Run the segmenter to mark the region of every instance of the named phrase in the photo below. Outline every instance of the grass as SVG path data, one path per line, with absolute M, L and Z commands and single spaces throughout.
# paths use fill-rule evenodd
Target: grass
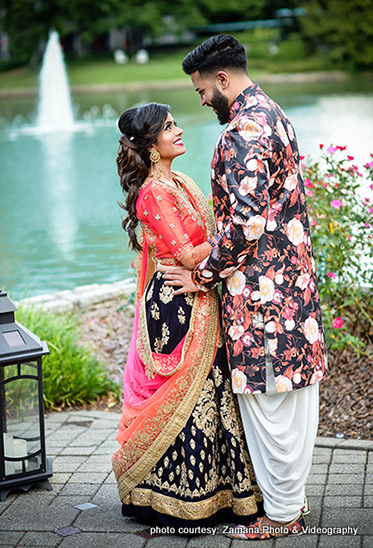
M 119 388 L 109 377 L 109 373 L 105 366 L 92 356 L 91 349 L 81 343 L 79 332 L 79 323 L 73 316 L 57 314 L 43 310 L 21 306 L 17 313 L 16 319 L 48 344 L 50 354 L 43 358 L 43 373 L 44 401 L 46 409 L 60 409 L 65 407 L 80 406 L 92 403 L 98 399 L 111 395 L 118 398 Z
M 100 57 L 88 57 L 80 59 L 67 59 L 66 63 L 70 86 L 102 84 L 121 84 L 137 82 L 142 82 L 180 80 L 188 80 L 187 76 L 182 72 L 181 65 L 182 60 L 187 51 L 183 52 L 159 55 L 152 54 L 149 63 L 145 65 L 139 65 L 131 61 L 124 65 L 119 65 L 115 63 L 112 56 Z M 268 43 L 276 42 L 276 35 L 265 33 L 240 33 L 236 36 L 247 47 L 249 62 L 249 74 L 255 78 L 259 73 L 299 72 L 331 69 L 321 57 L 307 57 L 301 40 L 295 35 L 284 42 L 280 42 L 277 55 L 270 54 Z M 15 69 L 0 72 L 0 89 L 27 88 L 37 88 L 40 69 L 40 66 L 26 66 Z

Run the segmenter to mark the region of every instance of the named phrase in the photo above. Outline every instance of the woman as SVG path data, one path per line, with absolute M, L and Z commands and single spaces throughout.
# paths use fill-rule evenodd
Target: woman
M 189 533 L 198 532 L 198 527 L 210 526 L 220 522 L 250 523 L 256 516 L 261 495 L 256 485 L 244 440 L 243 431 L 231 389 L 225 349 L 221 339 L 217 290 L 175 295 L 172 287 L 165 285 L 162 272 L 157 271 L 158 265 L 183 265 L 192 270 L 212 249 L 208 239 L 214 237 L 215 229 L 211 208 L 197 186 L 186 176 L 171 170 L 173 159 L 185 153 L 181 129 L 177 127 L 166 105 L 151 103 L 122 113 L 118 124 L 122 133 L 117 161 L 121 185 L 126 197 L 124 209 L 128 212 L 122 227 L 128 232 L 132 248 L 138 251 L 137 266 L 137 305 L 131 342 L 124 377 L 124 394 L 123 411 L 117 439 L 121 446 L 112 459 L 124 516 L 134 516 L 140 521 L 154 525 L 171 527 L 170 532 Z M 136 234 L 138 224 L 140 229 L 139 240 Z

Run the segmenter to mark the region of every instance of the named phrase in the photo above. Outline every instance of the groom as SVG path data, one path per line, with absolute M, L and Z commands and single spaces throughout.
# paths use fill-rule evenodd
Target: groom
M 318 423 L 318 385 L 327 375 L 325 345 L 304 188 L 299 162 L 299 154 L 294 129 L 281 108 L 250 80 L 247 71 L 247 57 L 243 46 L 230 36 L 219 35 L 208 39 L 185 57 L 182 68 L 190 76 L 201 103 L 213 109 L 222 125 L 227 124 L 217 143 L 212 162 L 212 189 L 217 233 L 210 241 L 212 248 L 209 256 L 192 272 L 179 267 L 167 268 L 169 284 L 181 287 L 175 293 L 200 290 L 206 291 L 222 282 L 223 325 L 232 377 L 233 390 L 237 393 L 248 445 L 258 483 L 263 493 L 265 515 L 245 531 L 241 529 L 231 532 L 230 537 L 257 540 L 302 532 L 306 482 L 311 464 Z

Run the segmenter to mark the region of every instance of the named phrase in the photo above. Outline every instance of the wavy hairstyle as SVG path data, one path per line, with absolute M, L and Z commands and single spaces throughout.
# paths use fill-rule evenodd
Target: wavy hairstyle
M 122 134 L 119 140 L 120 144 L 117 155 L 117 168 L 121 186 L 126 198 L 125 204 L 118 202 L 121 207 L 128 212 L 122 223 L 123 229 L 128 233 L 132 250 L 141 251 L 142 249 L 137 237 L 136 230 L 138 223 L 136 204 L 140 189 L 148 175 L 151 164 L 149 148 L 156 142 L 170 111 L 170 106 L 157 103 L 150 103 L 142 106 L 131 108 L 122 113 L 118 122 L 118 126 Z
M 203 43 L 198 46 L 185 57 L 182 63 L 182 67 L 184 72 L 189 75 L 197 71 L 203 76 L 216 73 L 217 71 L 229 68 L 243 72 L 247 72 L 247 58 L 244 46 L 231 36 L 219 34 L 206 39 Z

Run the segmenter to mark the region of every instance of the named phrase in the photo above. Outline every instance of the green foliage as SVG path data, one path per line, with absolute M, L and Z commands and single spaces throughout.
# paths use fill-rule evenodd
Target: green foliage
M 308 13 L 307 17 L 302 18 L 302 31 L 310 52 L 316 52 L 327 57 L 340 68 L 347 69 L 372 70 L 373 62 L 373 5 L 372 0 L 310 0 L 304 4 Z
M 373 160 L 364 165 L 365 178 L 359 167 L 353 164 L 354 157 L 342 155 L 346 147 L 338 146 L 330 146 L 322 157 L 324 164 L 316 163 L 304 168 L 305 182 L 315 259 L 317 266 L 320 296 L 323 307 L 323 318 L 331 350 L 341 350 L 347 345 L 352 345 L 358 354 L 363 351 L 373 325 L 373 183 Z
M 113 392 L 118 396 L 118 387 L 109 377 L 108 370 L 91 355 L 91 351 L 79 340 L 79 326 L 77 320 L 68 315 L 54 314 L 50 312 L 21 306 L 16 316 L 17 321 L 32 331 L 42 340 L 47 342 L 50 354 L 43 359 L 43 374 L 44 400 L 46 408 L 58 408 L 77 405 L 82 405 L 90 403 Z

